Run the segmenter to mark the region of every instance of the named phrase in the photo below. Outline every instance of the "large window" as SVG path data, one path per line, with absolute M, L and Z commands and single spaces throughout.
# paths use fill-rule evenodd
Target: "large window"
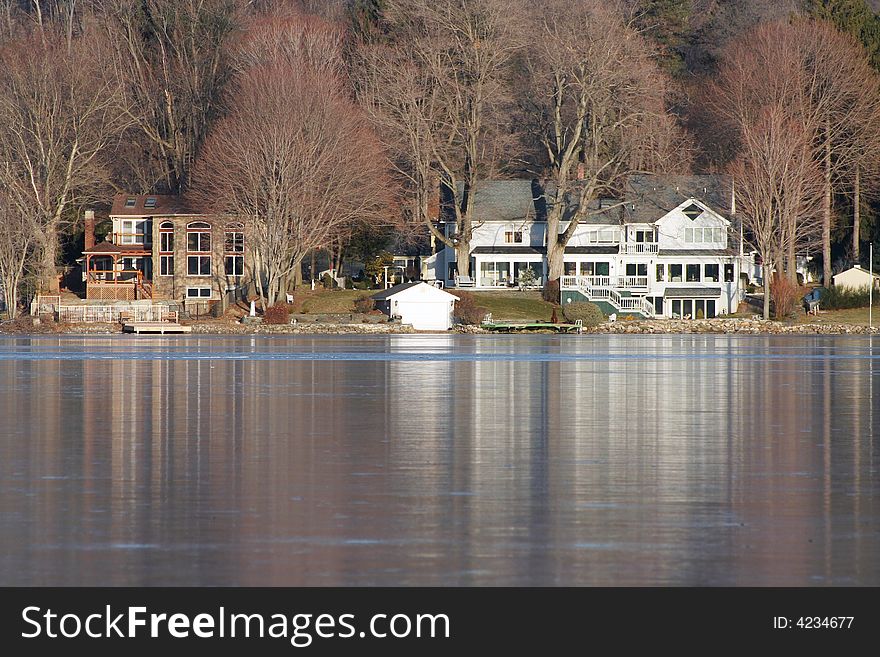
M 670 264 L 668 267 L 669 276 L 668 281 L 671 282 L 681 282 L 683 274 L 683 264 Z
M 211 276 L 211 226 L 204 222 L 192 222 L 187 227 L 187 274 L 191 276 Z
M 732 263 L 724 264 L 724 281 L 729 283 L 734 281 L 734 266 Z
M 673 318 L 680 319 L 710 319 L 716 317 L 717 308 L 715 299 L 684 299 L 680 300 L 676 299 L 671 301 L 671 309 Z
M 523 242 L 523 231 L 505 231 L 505 243 L 510 244 Z
M 701 243 L 724 244 L 724 229 L 718 227 L 714 228 L 708 227 L 686 227 L 684 231 L 684 239 L 685 243 Z
M 610 262 L 580 262 L 580 276 L 610 276 Z
M 603 228 L 601 229 L 592 229 L 587 232 L 587 242 L 593 244 L 613 244 L 619 242 L 619 232 L 617 228 Z
M 187 226 L 187 251 L 191 253 L 196 252 L 211 252 L 211 228 L 209 224 L 202 222 L 193 222 Z
M 244 273 L 244 237 L 243 226 L 240 224 L 232 224 L 227 227 L 225 234 L 224 249 L 225 272 L 227 276 L 234 277 L 241 277 Z
M 172 276 L 174 273 L 174 255 L 160 255 L 160 272 L 159 272 L 161 276 Z
M 480 262 L 480 278 L 479 283 L 483 286 L 504 285 L 510 282 L 510 262 Z
M 700 282 L 701 278 L 700 273 L 700 264 L 686 264 L 686 282 Z
M 647 277 L 648 273 L 646 268 L 648 267 L 646 263 L 628 263 L 626 266 L 626 276 L 642 276 Z
M 719 282 L 719 264 L 706 264 L 704 267 L 704 280 L 711 282 Z
M 174 258 L 173 254 L 174 248 L 174 227 L 172 222 L 167 221 L 160 224 L 159 241 L 159 252 L 160 276 L 172 276 L 174 273 Z
M 664 279 L 664 264 L 656 264 L 656 281 L 661 283 Z
M 134 220 L 122 220 L 120 223 L 120 231 L 118 242 L 119 244 L 136 245 L 142 245 L 150 241 L 146 235 L 148 221 L 141 219 Z

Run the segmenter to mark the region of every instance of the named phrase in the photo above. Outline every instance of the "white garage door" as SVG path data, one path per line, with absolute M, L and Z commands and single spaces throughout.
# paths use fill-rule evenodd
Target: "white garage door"
M 416 330 L 448 330 L 450 326 L 450 305 L 447 301 L 435 302 L 415 302 L 400 300 L 397 311 L 401 316 L 401 321 L 405 324 L 411 324 Z

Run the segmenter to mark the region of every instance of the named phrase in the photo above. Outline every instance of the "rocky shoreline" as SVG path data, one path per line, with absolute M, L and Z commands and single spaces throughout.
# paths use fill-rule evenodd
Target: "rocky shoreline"
M 773 321 L 737 319 L 620 321 L 583 329 L 584 334 L 757 334 L 780 335 L 865 335 L 869 333 L 868 327 L 850 324 L 789 324 Z M 192 328 L 192 334 L 207 335 L 257 335 L 278 334 L 301 335 L 330 334 L 338 335 L 353 334 L 375 335 L 424 333 L 397 323 L 366 323 L 302 322 L 288 325 L 248 324 L 215 321 L 211 322 L 187 322 Z M 12 322 L 0 322 L 0 334 L 16 335 L 45 334 L 121 334 L 121 324 L 61 324 L 50 322 L 35 324 L 28 317 Z M 488 334 L 492 332 L 477 326 L 456 326 L 452 332 L 462 334 Z M 880 328 L 874 327 L 873 334 L 880 334 Z

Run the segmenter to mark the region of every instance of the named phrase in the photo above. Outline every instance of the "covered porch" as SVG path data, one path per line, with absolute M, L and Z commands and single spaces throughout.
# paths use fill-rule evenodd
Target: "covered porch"
M 106 301 L 132 301 L 153 298 L 152 280 L 152 253 L 139 246 L 127 246 L 108 243 L 102 243 L 83 253 L 83 275 L 86 286 L 86 299 Z

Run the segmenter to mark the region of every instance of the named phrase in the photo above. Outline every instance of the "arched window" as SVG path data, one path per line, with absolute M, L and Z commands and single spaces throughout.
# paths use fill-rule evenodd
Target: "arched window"
M 159 227 L 159 235 L 160 239 L 159 244 L 159 272 L 160 276 L 172 276 L 174 273 L 174 224 L 170 221 L 163 221 Z
M 224 249 L 225 271 L 227 276 L 234 277 L 238 277 L 243 275 L 244 263 L 244 229 L 242 223 L 231 223 L 226 226 L 225 235 Z
M 187 274 L 191 276 L 211 276 L 211 225 L 205 222 L 191 222 L 187 227 Z

